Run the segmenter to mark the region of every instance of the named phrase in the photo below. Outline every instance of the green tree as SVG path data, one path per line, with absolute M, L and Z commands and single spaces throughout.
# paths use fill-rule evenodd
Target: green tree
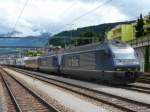
M 32 57 L 36 56 L 40 56 L 44 55 L 44 52 L 40 51 L 27 51 L 26 53 L 25 51 L 25 56 L 29 56 Z
M 144 21 L 142 15 L 141 13 L 140 18 L 138 18 L 136 28 L 135 26 L 136 30 L 136 36 L 137 38 L 143 36 L 145 34 L 144 29 Z
M 145 71 L 150 71 L 150 59 L 149 58 L 150 52 L 149 48 L 150 48 L 148 45 L 145 49 Z
M 150 25 L 150 11 L 146 19 L 146 25 Z M 146 29 L 146 33 L 150 33 L 150 27 L 147 27 Z
M 76 44 L 77 46 L 87 44 L 94 42 L 100 41 L 99 40 L 98 36 L 99 37 L 100 36 L 91 29 L 89 28 L 85 30 L 86 31 L 81 32 L 80 36 L 81 37 L 76 40 Z
M 150 23 L 150 13 L 149 11 L 146 21 L 149 25 Z
M 62 37 L 63 38 L 59 37 L 55 37 L 57 38 L 52 38 L 49 40 L 49 44 L 54 46 L 58 46 L 65 47 L 65 43 L 67 46 L 68 42 L 68 41 L 65 36 L 64 38 Z

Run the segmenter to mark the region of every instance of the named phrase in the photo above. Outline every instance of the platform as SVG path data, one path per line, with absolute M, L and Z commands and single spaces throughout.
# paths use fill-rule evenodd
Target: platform
M 4 112 L 4 97 L 2 84 L 0 79 L 0 112 Z

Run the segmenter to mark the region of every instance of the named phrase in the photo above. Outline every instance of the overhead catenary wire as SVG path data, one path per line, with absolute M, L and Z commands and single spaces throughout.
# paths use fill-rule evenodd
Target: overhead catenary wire
M 69 10 L 72 9 L 73 9 L 73 7 L 77 4 L 74 4 L 78 1 L 75 0 L 72 4 L 63 11 L 60 15 L 60 17 Z
M 14 25 L 14 27 L 13 27 L 11 32 L 15 31 L 16 28 L 21 17 L 25 9 L 28 4 L 29 0 L 26 0 L 23 6 L 23 7 L 20 12 Z
M 70 22 L 64 25 L 56 31 L 58 31 L 58 32 L 62 30 L 67 26 L 72 24 L 74 22 L 79 20 L 83 17 L 86 16 L 91 13 L 98 9 L 111 2 L 112 2 L 112 0 L 108 0 L 104 2 L 93 9 L 85 13 L 74 19 Z

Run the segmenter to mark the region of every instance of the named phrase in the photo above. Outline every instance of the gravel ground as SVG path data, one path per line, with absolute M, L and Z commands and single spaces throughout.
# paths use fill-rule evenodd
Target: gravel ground
M 2 105 L 2 96 L 0 96 L 0 112 L 3 112 Z
M 60 88 L 55 87 L 47 83 L 39 81 L 35 79 L 31 78 L 27 76 L 22 75 L 19 73 L 13 72 L 15 71 L 9 70 L 7 69 L 8 72 L 12 72 L 10 73 L 12 74 L 18 78 L 23 81 L 25 81 L 31 86 L 32 84 L 32 87 L 42 91 L 44 92 L 46 97 L 48 97 L 48 96 L 52 99 L 51 101 L 53 100 L 54 105 L 59 106 L 60 106 L 60 108 L 64 108 L 64 110 L 70 109 L 70 111 L 68 112 L 72 111 L 77 112 L 110 112 L 112 111 L 117 112 L 117 110 L 112 110 L 112 109 L 110 106 L 109 108 L 101 104 L 96 103 L 93 101 L 87 100 L 81 96 L 80 97 L 76 95 L 74 95 L 70 93 L 60 89 Z M 60 105 L 61 103 L 61 106 Z
M 150 88 L 150 84 L 148 84 L 136 82 L 136 83 L 130 85 L 132 85 L 144 87 Z
M 0 78 L 0 112 L 1 112 L 6 112 L 5 98 L 4 92 L 3 89 L 1 77 Z M 1 74 L 0 73 L 0 75 L 1 75 Z M 4 110 L 5 110 L 5 111 L 4 111 Z

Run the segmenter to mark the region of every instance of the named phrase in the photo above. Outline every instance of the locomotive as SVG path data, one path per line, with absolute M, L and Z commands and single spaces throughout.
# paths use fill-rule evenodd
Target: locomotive
M 133 48 L 129 45 L 120 41 L 114 40 L 113 41 L 109 41 L 105 42 L 97 43 L 81 46 L 66 50 L 62 53 L 58 54 L 55 54 L 48 56 L 41 57 L 31 58 L 24 60 L 24 67 L 42 71 L 47 72 L 52 72 L 70 76 L 70 77 L 74 77 L 80 79 L 91 79 L 98 80 L 111 84 L 126 84 L 135 82 L 138 77 L 142 74 L 139 70 L 140 68 L 139 62 L 137 58 L 137 56 Z

